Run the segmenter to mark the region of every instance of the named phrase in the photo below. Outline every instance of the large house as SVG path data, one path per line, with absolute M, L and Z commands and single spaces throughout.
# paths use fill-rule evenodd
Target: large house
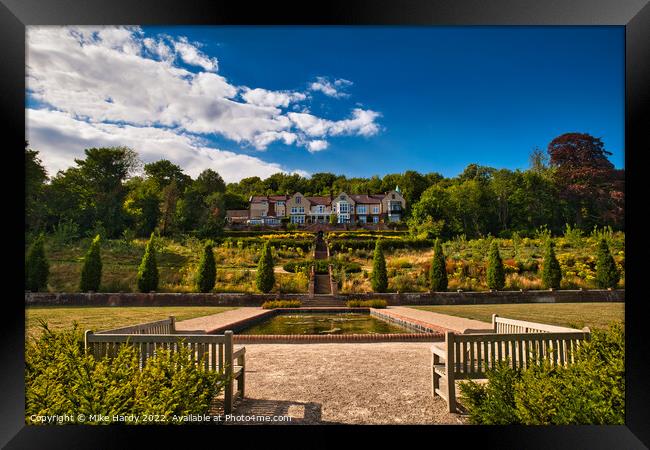
M 330 215 L 335 215 L 337 223 L 384 223 L 400 221 L 406 204 L 398 186 L 396 189 L 382 194 L 348 194 L 343 192 L 336 196 L 305 196 L 298 192 L 291 195 L 254 196 L 249 199 L 248 219 L 244 222 L 251 225 L 280 225 L 284 217 L 291 223 L 299 224 L 330 223 Z M 238 217 L 243 218 L 244 214 L 238 211 Z

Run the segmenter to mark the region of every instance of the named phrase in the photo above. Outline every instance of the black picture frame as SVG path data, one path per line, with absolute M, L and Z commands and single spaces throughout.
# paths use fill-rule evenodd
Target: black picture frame
M 0 0 L 0 40 L 2 44 L 0 106 L 6 129 L 6 152 L 17 169 L 21 163 L 19 149 L 24 145 L 25 115 L 25 26 L 30 25 L 164 24 L 259 25 L 530 25 L 613 25 L 625 27 L 626 83 L 625 104 L 626 241 L 633 244 L 626 246 L 626 288 L 631 294 L 625 304 L 626 330 L 626 426 L 528 427 L 449 426 L 351 427 L 291 427 L 291 432 L 303 435 L 296 442 L 306 445 L 326 434 L 337 438 L 369 431 L 375 436 L 406 431 L 412 434 L 406 445 L 463 445 L 471 440 L 485 448 L 607 448 L 647 448 L 650 444 L 648 377 L 648 353 L 644 337 L 644 297 L 640 280 L 643 275 L 643 255 L 649 247 L 643 234 L 641 220 L 647 201 L 636 178 L 643 176 L 642 155 L 650 149 L 648 108 L 650 104 L 650 7 L 647 0 L 576 0 L 572 1 L 486 0 L 339 0 L 326 3 L 270 2 L 259 3 L 236 2 L 149 0 L 138 1 L 64 0 L 41 2 L 34 0 Z M 202 426 L 172 427 L 144 427 L 24 426 L 24 306 L 18 300 L 23 294 L 20 284 L 8 281 L 22 279 L 23 263 L 8 264 L 17 274 L 7 280 L 0 337 L 2 345 L 0 444 L 9 448 L 129 448 L 134 439 L 171 442 L 176 437 L 191 438 L 202 437 L 208 445 L 224 445 L 225 434 L 246 446 L 252 431 L 263 431 L 265 439 L 291 444 L 285 427 L 224 427 L 206 429 Z M 5 198 L 15 211 L 5 213 L 6 236 L 24 236 L 20 221 L 24 196 L 14 195 L 16 180 L 5 175 Z M 25 248 L 20 239 L 7 239 L 15 244 L 15 251 L 6 260 L 23 261 Z

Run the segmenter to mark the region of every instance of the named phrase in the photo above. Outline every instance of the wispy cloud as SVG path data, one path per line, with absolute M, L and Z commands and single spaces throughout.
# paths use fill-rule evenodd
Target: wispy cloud
M 319 91 L 328 96 L 336 98 L 340 98 L 349 97 L 349 94 L 342 91 L 354 83 L 345 79 L 335 79 L 334 81 L 330 81 L 328 77 L 318 76 L 315 81 L 311 83 L 309 87 L 311 91 Z

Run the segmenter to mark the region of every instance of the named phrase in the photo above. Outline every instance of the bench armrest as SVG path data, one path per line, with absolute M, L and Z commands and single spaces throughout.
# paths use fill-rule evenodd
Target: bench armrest
M 431 347 L 431 352 L 436 355 L 443 358 L 446 358 L 446 348 L 442 346 L 435 344 Z
M 233 360 L 237 359 L 238 357 L 246 355 L 245 354 L 245 347 L 242 347 L 237 350 L 233 352 L 232 357 Z

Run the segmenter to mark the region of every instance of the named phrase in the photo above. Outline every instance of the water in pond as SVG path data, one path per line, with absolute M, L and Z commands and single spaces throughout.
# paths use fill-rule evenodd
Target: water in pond
M 403 327 L 377 318 L 368 314 L 356 313 L 301 313 L 299 314 L 279 314 L 243 330 L 238 334 L 257 335 L 297 335 L 310 334 L 314 335 L 335 334 L 392 334 L 413 332 Z

